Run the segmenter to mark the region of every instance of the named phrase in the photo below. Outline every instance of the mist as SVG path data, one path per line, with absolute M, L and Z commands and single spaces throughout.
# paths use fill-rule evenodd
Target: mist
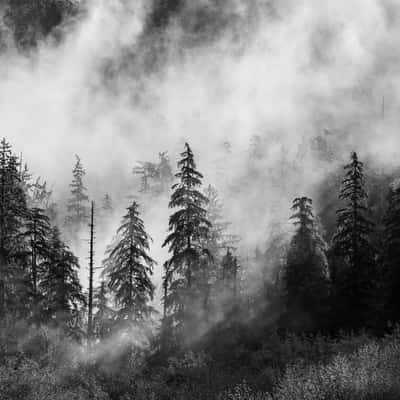
M 0 117 L 3 135 L 10 140 L 34 174 L 48 181 L 52 185 L 61 215 L 65 206 L 61 200 L 67 196 L 75 154 L 79 154 L 86 169 L 86 182 L 91 199 L 99 200 L 104 193 L 110 193 L 116 205 L 116 222 L 99 234 L 96 256 L 99 265 L 130 196 L 137 196 L 139 189 L 131 170 L 138 160 L 155 160 L 159 151 L 168 151 L 173 166 L 186 140 L 194 150 L 199 169 L 205 175 L 205 183 L 215 184 L 223 199 L 230 199 L 225 206 L 226 218 L 232 222 L 232 230 L 242 233 L 241 253 L 246 254 L 267 240 L 272 223 L 280 221 L 285 227 L 293 197 L 305 194 L 312 196 L 321 182 L 355 149 L 364 157 L 388 171 L 394 166 L 398 155 L 399 66 L 398 61 L 400 4 L 387 0 L 343 0 L 327 5 L 318 1 L 256 0 L 251 5 L 241 0 L 184 2 L 161 27 L 152 26 L 153 5 L 146 1 L 88 1 L 83 12 L 62 26 L 62 39 L 57 41 L 49 37 L 32 52 L 22 53 L 9 41 L 7 51 L 0 55 Z M 159 263 L 155 276 L 158 282 L 166 252 L 160 248 L 167 229 L 166 210 L 168 199 L 164 197 L 145 207 L 144 220 L 154 241 L 153 256 Z M 319 136 L 333 156 L 325 157 L 311 145 Z M 250 163 L 251 143 L 256 135 L 258 156 Z M 84 243 L 77 251 L 84 267 L 86 251 Z M 81 232 L 82 239 L 87 239 L 89 233 Z

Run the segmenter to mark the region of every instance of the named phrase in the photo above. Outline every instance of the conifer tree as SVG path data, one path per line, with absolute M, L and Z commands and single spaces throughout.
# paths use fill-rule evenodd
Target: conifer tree
M 104 195 L 102 202 L 102 207 L 103 213 L 109 214 L 110 213 L 113 211 L 113 205 L 112 200 L 109 194 L 108 193 Z
M 339 308 L 336 312 L 345 328 L 358 329 L 366 326 L 374 313 L 374 304 L 376 300 L 376 269 L 373 250 L 370 241 L 370 236 L 373 231 L 374 225 L 368 216 L 369 212 L 367 205 L 367 195 L 365 187 L 363 168 L 363 163 L 358 160 L 358 155 L 354 151 L 351 155 L 351 162 L 344 167 L 345 173 L 339 198 L 344 202 L 344 207 L 337 211 L 337 230 L 333 238 L 333 250 L 334 256 L 332 274 L 336 295 L 334 302 Z
M 400 187 L 398 183 L 394 182 L 389 189 L 387 210 L 384 218 L 383 251 L 384 281 L 383 280 L 384 304 L 384 318 L 390 322 L 400 322 L 400 294 L 399 290 L 400 284 Z
M 216 264 L 221 262 L 223 252 L 227 249 L 235 250 L 240 240 L 237 236 L 229 233 L 228 230 L 231 224 L 223 219 L 223 206 L 219 198 L 218 191 L 212 185 L 208 185 L 204 193 L 208 200 L 206 207 L 207 218 L 211 224 L 205 247 L 209 250 L 213 257 Z
M 44 299 L 43 306 L 43 311 L 47 321 L 50 324 L 63 329 L 66 333 L 75 334 L 82 329 L 77 323 L 79 321 L 78 317 L 81 307 L 86 305 L 86 299 L 82 291 L 78 276 L 79 265 L 78 260 L 63 242 L 60 237 L 60 233 L 57 228 L 53 228 L 51 234 L 49 244 L 50 251 L 46 260 L 43 264 L 43 277 L 39 285 L 41 291 Z
M 15 286 L 24 279 L 25 272 L 22 266 L 24 250 L 22 247 L 24 242 L 19 237 L 26 213 L 27 207 L 19 170 L 19 164 L 17 159 L 12 153 L 10 144 L 3 139 L 0 145 L 0 318 L 3 317 L 12 304 L 16 307 L 18 302 L 15 292 Z
M 111 333 L 115 314 L 114 310 L 109 307 L 108 295 L 106 281 L 102 281 L 99 287 L 95 290 L 94 297 L 94 307 L 96 310 L 93 317 L 94 333 L 98 339 L 103 340 Z
M 169 233 L 163 245 L 168 247 L 171 257 L 164 265 L 166 273 L 164 285 L 167 295 L 164 301 L 171 324 L 179 334 L 182 330 L 185 326 L 190 330 L 204 303 L 205 293 L 199 293 L 199 282 L 204 273 L 201 268 L 208 264 L 200 261 L 205 252 L 204 245 L 207 239 L 211 225 L 207 218 L 206 206 L 208 201 L 206 197 L 200 190 L 203 176 L 196 169 L 193 153 L 190 147 L 186 142 L 185 149 L 181 154 L 181 159 L 178 163 L 179 172 L 175 175 L 179 182 L 174 184 L 169 207 L 178 209 L 169 217 Z
M 211 256 L 208 262 L 204 262 L 203 267 L 207 267 L 207 277 L 204 276 L 203 284 L 206 295 L 208 292 L 208 298 L 205 302 L 209 309 L 211 304 L 217 309 L 221 307 L 221 301 L 226 303 L 226 299 L 221 299 L 221 289 L 226 296 L 225 283 L 223 277 L 224 272 L 222 267 L 223 263 L 224 252 L 235 249 L 239 241 L 238 237 L 228 233 L 229 223 L 224 220 L 223 215 L 223 207 L 219 198 L 217 190 L 213 186 L 208 185 L 204 193 L 208 200 L 206 207 L 206 216 L 211 225 L 209 232 L 205 241 L 202 245 L 207 249 Z
M 221 262 L 221 270 L 220 285 L 217 285 L 218 290 L 217 294 L 217 298 L 221 304 L 226 314 L 236 310 L 238 305 L 239 295 L 239 278 L 238 271 L 239 267 L 238 264 L 237 257 L 234 256 L 229 248 L 227 248 L 226 253 Z
M 35 319 L 39 319 L 39 307 L 40 293 L 38 287 L 39 282 L 42 275 L 42 265 L 49 255 L 49 238 L 51 230 L 50 222 L 48 217 L 45 213 L 43 209 L 37 208 L 33 208 L 28 211 L 25 226 L 24 236 L 27 242 L 26 246 L 28 262 L 29 262 L 29 285 L 32 305 L 31 306 L 31 316 Z
M 29 195 L 33 185 L 32 181 L 32 176 L 30 172 L 29 171 L 27 164 L 25 163 L 23 168 L 21 168 L 22 166 L 22 156 L 20 162 L 19 160 L 20 176 L 21 186 L 27 197 L 29 197 Z
M 235 290 L 236 292 L 237 280 L 237 269 L 236 271 L 237 262 L 235 258 L 228 248 L 226 254 L 222 261 L 222 279 L 225 285 L 224 286 L 233 292 L 231 293 L 236 295 Z
M 88 215 L 88 203 L 89 199 L 86 193 L 87 189 L 84 185 L 83 179 L 86 173 L 81 162 L 80 156 L 76 155 L 76 161 L 75 166 L 73 170 L 73 179 L 70 185 L 71 191 L 71 196 L 67 204 L 67 210 L 68 214 L 65 221 L 66 225 L 73 231 L 77 230 L 87 221 Z
M 157 167 L 158 175 L 160 183 L 160 188 L 161 192 L 163 192 L 168 189 L 173 179 L 173 173 L 172 169 L 167 152 L 160 152 L 159 155 L 159 159 L 160 159 L 159 163 Z
M 137 203 L 133 202 L 129 208 L 127 214 L 123 217 L 121 225 L 117 231 L 117 235 L 113 243 L 107 251 L 107 257 L 104 263 L 105 267 L 104 274 L 109 288 L 111 292 L 115 297 L 116 304 L 119 308 L 117 312 L 117 321 L 122 324 L 126 323 L 128 324 L 139 323 L 149 318 L 154 309 L 148 304 L 153 298 L 154 288 L 150 278 L 153 272 L 154 261 L 148 254 L 151 239 L 146 232 L 143 221 L 140 217 Z
M 291 217 L 294 222 L 296 229 L 291 241 L 287 257 L 287 262 L 283 278 L 285 299 L 290 318 L 296 315 L 296 324 L 301 329 L 312 329 L 321 328 L 321 320 L 326 317 L 326 308 L 328 296 L 328 266 L 326 254 L 328 246 L 320 234 L 313 214 L 312 205 L 312 200 L 306 197 L 303 197 L 294 199 L 292 209 L 294 213 Z

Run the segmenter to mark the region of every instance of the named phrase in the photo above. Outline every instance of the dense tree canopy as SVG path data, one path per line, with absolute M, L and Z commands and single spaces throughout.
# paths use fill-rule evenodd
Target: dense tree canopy
M 136 200 L 129 206 L 106 253 L 102 281 L 95 283 L 92 312 L 88 312 L 80 280 L 78 259 L 66 244 L 70 240 L 76 246 L 73 229 L 65 229 L 65 236 L 52 224 L 60 218 L 52 218 L 49 205 L 54 203 L 46 183 L 32 174 L 13 153 L 10 145 L 3 139 L 0 149 L 0 274 L 1 304 L 0 327 L 23 322 L 38 329 L 48 329 L 55 334 L 81 340 L 89 356 L 101 361 L 101 373 L 94 378 L 97 384 L 118 363 L 118 375 L 141 354 L 148 363 L 143 373 L 153 373 L 147 366 L 156 367 L 158 379 L 167 370 L 169 375 L 181 370 L 176 360 L 183 356 L 185 368 L 197 368 L 198 364 L 212 365 L 218 379 L 227 372 L 231 376 L 244 365 L 252 375 L 259 365 L 266 366 L 280 358 L 276 340 L 292 340 L 294 333 L 307 334 L 307 340 L 320 342 L 319 332 L 339 335 L 341 331 L 365 330 L 381 333 L 400 321 L 398 288 L 399 284 L 400 193 L 397 181 L 392 179 L 384 215 L 384 204 L 375 205 L 375 214 L 370 213 L 363 165 L 354 152 L 346 167 L 339 198 L 336 232 L 329 246 L 324 239 L 324 217 L 319 218 L 320 204 L 313 210 L 313 201 L 307 196 L 294 198 L 292 209 L 293 231 L 276 216 L 267 227 L 265 241 L 251 248 L 241 243 L 238 237 L 229 233 L 230 225 L 224 218 L 224 207 L 215 187 L 202 188 L 203 176 L 197 169 L 192 150 L 187 143 L 178 162 L 177 182 L 172 186 L 168 235 L 163 244 L 169 252 L 160 286 L 156 288 L 152 277 L 156 264 L 151 255 L 151 239 L 146 231 Z M 83 179 L 85 172 L 78 157 L 74 170 L 66 218 L 81 234 L 90 232 L 86 222 L 88 195 Z M 103 206 L 98 232 L 102 241 L 121 203 L 116 195 L 114 201 L 107 195 L 98 199 Z M 137 197 L 144 201 L 157 200 L 157 208 L 165 198 L 163 190 L 153 190 L 157 174 L 151 180 L 152 189 L 145 194 L 137 185 Z M 121 380 L 109 390 L 112 398 L 118 398 L 124 391 Z M 161 321 L 157 319 L 158 288 L 164 309 Z M 94 257 L 97 243 L 93 231 L 89 254 Z M 372 216 L 383 228 L 381 238 L 374 230 Z M 111 358 L 106 356 L 110 344 L 119 346 Z M 169 176 L 167 162 L 163 161 L 165 177 Z M 167 387 L 184 385 L 167 380 Z M 0 373 L 2 369 L 3 350 L 0 346 Z M 136 345 L 140 339 L 146 339 L 146 344 Z M 373 244 L 378 242 L 382 244 L 378 250 Z M 279 360 L 282 370 L 287 364 Z M 194 382 L 186 376 L 183 381 Z M 237 232 L 244 236 L 249 232 Z M 138 390 L 141 384 L 133 385 Z

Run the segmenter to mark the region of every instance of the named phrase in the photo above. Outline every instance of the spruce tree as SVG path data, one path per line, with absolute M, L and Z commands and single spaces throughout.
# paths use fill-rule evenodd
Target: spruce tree
M 293 327 L 302 329 L 311 330 L 323 327 L 322 320 L 327 317 L 328 281 L 328 266 L 326 254 L 328 246 L 320 234 L 314 216 L 312 208 L 312 200 L 306 197 L 294 198 L 292 209 L 294 213 L 291 217 L 296 228 L 294 235 L 291 240 L 287 256 L 287 261 L 283 277 L 284 293 L 288 314 L 288 322 Z M 295 317 L 295 325 L 293 326 L 293 317 Z
M 0 318 L 5 316 L 3 315 L 12 308 L 18 307 L 18 298 L 15 287 L 24 281 L 24 276 L 26 272 L 23 267 L 24 257 L 23 241 L 19 240 L 27 209 L 26 203 L 26 199 L 21 179 L 17 157 L 13 155 L 10 144 L 3 138 L 0 145 Z
M 160 183 L 160 190 L 161 192 L 165 192 L 169 187 L 173 179 L 173 173 L 172 169 L 167 152 L 160 152 L 159 155 L 159 163 L 157 167 L 159 183 Z
M 84 185 L 83 179 L 86 173 L 81 162 L 80 156 L 76 155 L 76 161 L 75 166 L 73 170 L 73 179 L 70 185 L 71 191 L 71 196 L 67 204 L 67 210 L 68 214 L 65 221 L 66 226 L 73 232 L 75 232 L 80 229 L 85 222 L 87 222 L 88 214 L 88 203 L 89 199 L 86 193 L 87 189 Z
M 112 333 L 112 329 L 115 313 L 113 309 L 109 307 L 108 295 L 107 286 L 105 281 L 101 281 L 100 286 L 95 290 L 94 297 L 94 307 L 96 311 L 93 317 L 94 332 L 96 339 L 103 340 Z
M 209 184 L 203 192 L 207 199 L 207 203 L 205 206 L 207 219 L 211 225 L 207 236 L 201 245 L 209 252 L 210 256 L 208 259 L 203 259 L 202 265 L 200 266 L 203 271 L 202 281 L 200 284 L 204 293 L 204 307 L 205 317 L 211 312 L 211 305 L 214 308 L 213 313 L 221 307 L 221 295 L 220 291 L 224 290 L 223 283 L 220 278 L 222 274 L 221 267 L 221 263 L 224 252 L 228 248 L 233 248 L 234 244 L 227 232 L 227 228 L 231 225 L 223 219 L 223 207 L 220 201 L 217 190 Z
M 231 224 L 224 219 L 223 214 L 223 206 L 220 200 L 217 190 L 212 185 L 208 185 L 204 193 L 208 200 L 206 207 L 207 217 L 211 225 L 207 238 L 206 247 L 212 255 L 215 263 L 220 263 L 224 252 L 228 249 L 235 250 L 240 240 L 238 236 L 229 233 L 228 230 Z
M 62 329 L 67 333 L 75 335 L 82 330 L 78 323 L 79 319 L 80 308 L 86 305 L 86 299 L 82 291 L 78 276 L 79 264 L 77 258 L 61 240 L 58 228 L 53 228 L 51 234 L 49 244 L 49 253 L 47 258 L 43 264 L 43 276 L 41 281 L 39 287 L 44 299 L 43 304 L 43 311 L 47 321 L 49 324 Z
M 190 332 L 197 319 L 196 315 L 203 312 L 203 306 L 207 293 L 201 293 L 200 283 L 205 272 L 201 270 L 207 263 L 201 260 L 207 252 L 204 247 L 211 225 L 207 218 L 206 206 L 208 201 L 207 197 L 200 191 L 203 176 L 196 169 L 193 153 L 190 147 L 186 142 L 185 149 L 181 154 L 181 159 L 178 163 L 179 172 L 175 175 L 179 182 L 174 184 L 169 207 L 178 209 L 169 217 L 169 233 L 163 245 L 168 247 L 171 257 L 165 264 L 164 286 L 167 294 L 164 300 L 170 322 L 177 333 L 182 333 L 185 326 Z
M 51 230 L 50 222 L 48 217 L 45 213 L 43 209 L 37 208 L 33 208 L 28 211 L 25 223 L 24 238 L 25 236 L 26 244 L 27 256 L 29 264 L 29 283 L 31 299 L 31 317 L 35 319 L 35 320 L 40 319 L 39 310 L 40 293 L 38 286 L 42 273 L 42 265 L 49 255 L 49 238 Z
M 373 231 L 374 225 L 368 216 L 369 212 L 367 205 L 367 195 L 365 187 L 363 168 L 363 163 L 358 160 L 358 155 L 354 151 L 351 155 L 351 162 L 344 167 L 345 173 L 339 198 L 345 206 L 337 211 L 337 230 L 333 238 L 333 251 L 334 255 L 332 273 L 336 295 L 334 302 L 336 306 L 336 313 L 342 326 L 349 329 L 358 329 L 368 326 L 374 316 L 374 309 L 376 301 L 376 282 L 377 274 L 373 251 L 370 240 L 370 236 Z
M 383 282 L 384 302 L 384 319 L 393 323 L 400 322 L 400 295 L 399 291 L 400 283 L 400 187 L 398 182 L 394 182 L 389 189 L 387 210 L 384 219 L 383 246 L 383 262 L 384 278 Z
M 107 249 L 107 257 L 104 263 L 105 267 L 104 274 L 109 288 L 114 297 L 118 307 L 117 318 L 117 323 L 131 325 L 134 323 L 139 323 L 146 320 L 150 317 L 153 309 L 148 303 L 153 299 L 154 289 L 150 276 L 153 272 L 154 260 L 148 255 L 151 239 L 146 232 L 143 221 L 140 217 L 137 203 L 133 202 L 129 208 L 127 214 L 123 217 L 121 225 L 118 229 L 116 237 L 113 244 Z
M 238 264 L 237 257 L 234 256 L 229 248 L 227 248 L 226 253 L 221 262 L 221 274 L 220 278 L 219 285 L 217 283 L 216 287 L 218 290 L 216 298 L 220 304 L 217 305 L 222 308 L 225 314 L 230 314 L 237 311 L 238 302 L 239 298 L 239 278 L 238 271 L 239 267 Z
M 113 205 L 112 200 L 109 194 L 105 194 L 102 201 L 102 210 L 104 214 L 108 214 L 112 213 L 113 209 Z

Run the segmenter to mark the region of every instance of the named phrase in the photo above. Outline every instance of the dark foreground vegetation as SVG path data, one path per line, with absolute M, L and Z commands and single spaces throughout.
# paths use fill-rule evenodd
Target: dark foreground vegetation
M 263 345 L 257 349 L 247 349 L 237 340 L 234 353 L 225 364 L 214 360 L 205 352 L 187 351 L 178 355 L 172 355 L 162 362 L 156 362 L 149 353 L 125 346 L 119 352 L 116 344 L 91 356 L 86 348 L 59 333 L 44 327 L 38 329 L 19 324 L 10 330 L 2 329 L 1 345 L 0 386 L 2 399 L 30 399 L 34 400 L 55 399 L 135 399 L 139 400 L 158 399 L 278 400 L 319 399 L 398 399 L 400 392 L 398 377 L 400 373 L 400 337 L 398 331 L 379 339 L 365 334 L 330 339 L 322 336 L 311 337 L 292 335 L 283 338 L 273 334 L 265 339 Z M 20 336 L 17 341 L 15 337 L 17 332 Z

